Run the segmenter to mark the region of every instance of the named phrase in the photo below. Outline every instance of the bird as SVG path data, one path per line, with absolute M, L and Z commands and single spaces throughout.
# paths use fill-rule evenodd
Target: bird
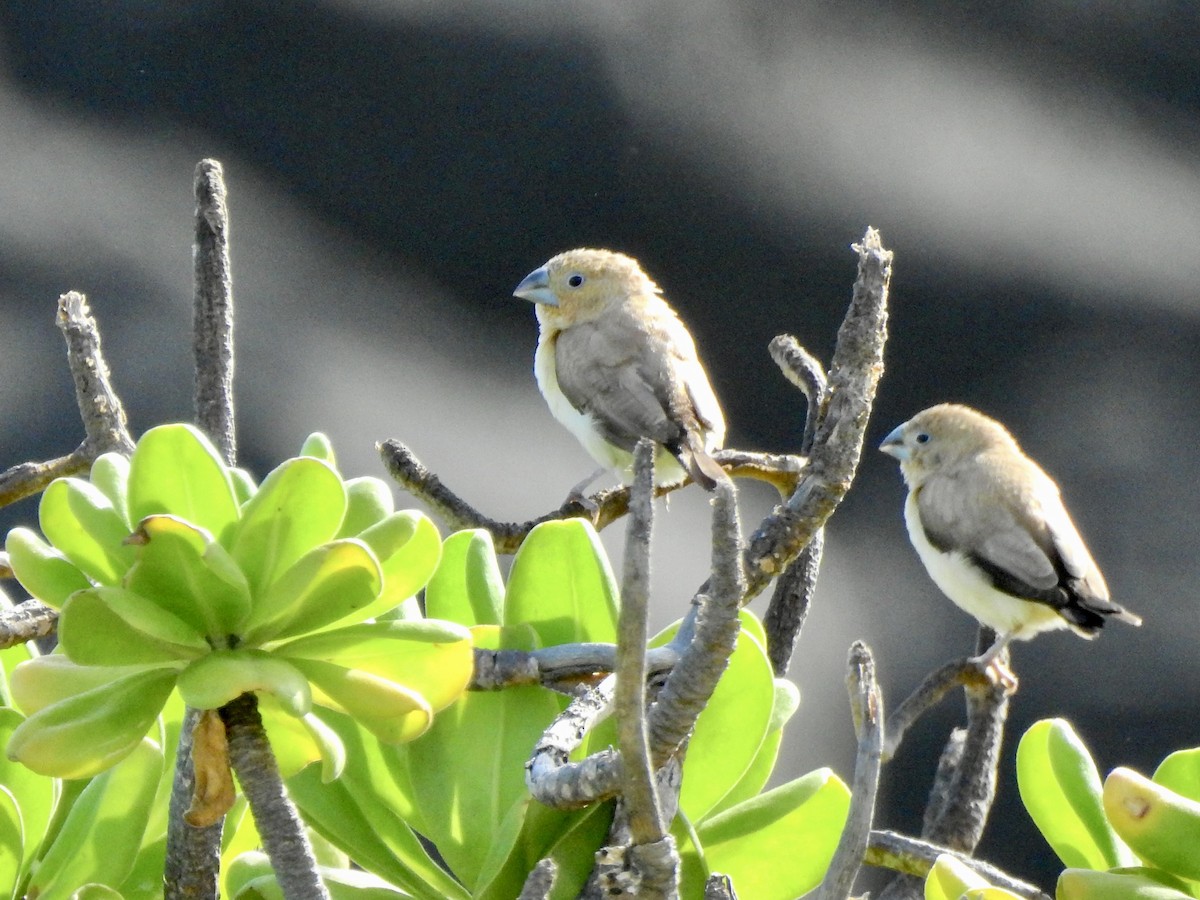
M 950 600 L 996 633 L 996 641 L 973 661 L 994 681 L 1015 691 L 1017 681 L 998 658 L 1012 640 L 1027 640 L 1042 632 L 1066 627 L 1085 638 L 1093 639 L 1109 617 L 1139 626 L 1141 618 L 1112 601 L 1104 578 L 1063 503 L 1057 483 L 1024 453 L 1003 424 L 968 406 L 945 403 L 921 411 L 888 434 L 879 449 L 897 459 L 908 491 L 903 513 L 909 537 L 932 580 Z
M 606 470 L 614 470 L 626 484 L 632 482 L 632 452 L 641 438 L 655 442 L 655 483 L 662 485 L 679 484 L 689 476 L 708 491 L 729 477 L 711 454 L 723 445 L 726 420 L 689 331 L 635 258 L 605 249 L 580 248 L 560 253 L 527 275 L 514 289 L 514 296 L 534 303 L 540 331 L 533 365 L 537 384 L 554 418 L 568 429 L 602 468 L 572 489 L 572 496 L 581 496 L 583 489 Z

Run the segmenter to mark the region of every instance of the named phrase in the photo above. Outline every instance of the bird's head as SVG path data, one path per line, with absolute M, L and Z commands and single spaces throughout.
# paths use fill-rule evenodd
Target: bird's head
M 1015 440 L 1000 423 L 969 407 L 955 404 L 941 404 L 922 411 L 890 432 L 878 448 L 899 460 L 902 472 L 910 487 L 916 487 L 933 471 L 946 468 L 990 449 L 1001 447 L 1018 450 Z
M 654 296 L 659 292 L 657 285 L 643 272 L 635 260 L 622 254 L 600 249 L 576 249 L 559 254 L 524 278 L 514 291 L 514 296 L 534 302 L 537 306 L 539 320 L 552 321 L 562 327 L 597 317 L 613 306 L 628 302 L 636 298 Z

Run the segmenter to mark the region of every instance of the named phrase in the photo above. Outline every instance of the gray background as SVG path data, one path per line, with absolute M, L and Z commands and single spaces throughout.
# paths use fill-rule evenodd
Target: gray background
M 1021 680 L 1001 767 L 1010 776 L 1017 735 L 1043 715 L 1071 718 L 1107 769 L 1123 763 L 1148 771 L 1170 750 L 1196 744 L 1197 400 L 1200 28 L 1193 3 L 731 2 L 527 2 L 491 0 L 109 3 L 27 0 L 0 10 L 0 465 L 68 452 L 81 437 L 53 316 L 58 293 L 75 288 L 89 295 L 134 431 L 190 415 L 191 176 L 199 157 L 222 159 L 230 188 L 238 317 L 238 398 L 242 462 L 262 472 L 317 428 L 331 434 L 346 472 L 381 474 L 373 442 L 402 438 L 449 484 L 496 518 L 525 519 L 556 505 L 592 463 L 545 410 L 530 373 L 536 329 L 530 307 L 509 295 L 519 279 L 555 252 L 577 245 L 605 245 L 639 257 L 692 327 L 730 421 L 729 445 L 772 451 L 796 447 L 804 407 L 764 352 L 770 337 L 786 331 L 827 359 L 855 276 L 850 244 L 873 224 L 896 253 L 891 343 L 870 442 L 924 406 L 949 399 L 970 403 L 1002 419 L 1059 483 L 1118 600 L 1146 618 L 1141 631 L 1115 625 L 1093 644 L 1059 633 L 1014 650 Z M 970 648 L 975 626 L 932 587 L 903 535 L 901 481 L 892 461 L 871 449 L 831 531 L 820 593 L 791 670 L 805 701 L 789 728 L 780 778 L 830 764 L 849 779 L 854 745 L 841 674 L 849 641 L 861 636 L 875 648 L 887 698 L 894 705 L 933 666 Z M 657 520 L 656 621 L 675 619 L 706 568 L 707 506 L 698 491 L 686 491 Z M 942 734 L 962 717 L 957 699 L 924 724 L 887 772 L 881 825 L 915 831 Z M 981 853 L 1048 888 L 1055 864 L 1006 780 Z M 746 528 L 770 508 L 768 491 L 746 488 Z M 4 528 L 34 517 L 29 502 L 0 513 Z M 619 558 L 620 528 L 605 539 Z

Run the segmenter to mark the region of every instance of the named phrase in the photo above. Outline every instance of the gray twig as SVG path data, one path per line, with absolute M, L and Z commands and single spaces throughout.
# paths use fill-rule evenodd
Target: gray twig
M 229 226 L 222 167 L 216 160 L 205 159 L 196 165 L 194 184 L 196 204 L 194 260 L 194 312 L 193 345 L 195 361 L 195 405 L 196 423 L 213 440 L 228 465 L 235 465 L 236 453 L 233 390 L 234 359 L 233 344 L 233 308 L 232 277 L 229 252 Z
M 58 617 L 57 611 L 36 600 L 31 599 L 4 610 L 0 615 L 0 650 L 51 634 L 55 630 Z
M 425 466 L 408 446 L 396 440 L 387 440 L 376 445 L 386 469 L 400 486 L 427 505 L 451 531 L 473 528 L 488 530 L 498 553 L 513 554 L 531 530 L 542 522 L 570 518 L 586 518 L 598 530 L 602 530 L 629 512 L 630 492 L 629 487 L 617 487 L 596 492 L 584 500 L 570 498 L 558 508 L 533 519 L 518 523 L 504 522 L 486 516 L 444 485 L 440 478 Z M 725 449 L 712 455 L 734 477 L 746 477 L 771 483 L 784 493 L 790 493 L 799 479 L 805 463 L 804 458 L 783 454 L 767 454 Z M 657 498 L 667 495 L 691 483 L 686 481 L 675 484 L 655 486 L 653 496 Z
M 330 900 L 330 896 L 317 872 L 317 864 L 303 824 L 288 796 L 263 727 L 256 696 L 252 693 L 246 693 L 222 707 L 219 712 L 227 731 L 230 762 L 246 797 L 257 829 L 283 895 L 288 900 Z
M 576 643 L 541 648 L 530 651 L 475 649 L 473 674 L 468 690 L 489 691 L 520 685 L 536 684 L 565 693 L 573 693 L 573 689 L 580 681 L 613 672 L 616 666 L 616 646 L 612 644 Z M 678 651 L 673 645 L 646 649 L 646 669 L 652 675 L 669 671 L 678 659 Z
M 527 877 L 520 894 L 516 900 L 546 900 L 552 891 L 557 874 L 557 865 L 553 859 L 547 858 L 540 861 L 533 869 Z
M 59 298 L 56 322 L 66 342 L 69 369 L 74 383 L 77 402 L 85 432 L 83 442 L 69 455 L 44 462 L 31 462 L 19 464 L 0 474 L 0 507 L 40 492 L 55 479 L 86 472 L 97 457 L 106 452 L 132 453 L 134 443 L 127 429 L 123 407 L 111 383 L 109 370 L 102 353 L 99 329 L 83 294 L 68 291 Z
M 974 662 L 965 657 L 947 663 L 927 675 L 918 686 L 888 717 L 883 759 L 889 760 L 895 755 L 908 729 L 943 699 L 948 692 L 959 686 L 986 684 L 987 677 Z
M 915 879 L 924 880 L 939 855 L 946 854 L 954 857 L 969 867 L 995 886 L 1003 888 L 1030 900 L 1049 900 L 1048 896 L 1035 886 L 1014 877 L 992 865 L 950 848 L 885 830 L 873 830 L 871 834 L 865 857 L 866 864 L 903 873 Z
M 874 661 L 869 648 L 859 640 L 852 645 L 849 653 L 847 682 L 858 745 L 850 808 L 837 848 L 822 883 L 813 893 L 814 900 L 841 900 L 848 897 L 863 861 L 871 831 L 880 772 L 883 741 L 883 700 L 876 678 Z
M 654 444 L 647 440 L 640 440 L 634 451 L 634 481 L 627 529 L 618 631 L 616 682 L 614 699 L 619 747 L 623 766 L 623 799 L 626 806 L 632 843 L 637 844 L 652 843 L 663 838 L 663 826 L 650 759 L 646 726 L 646 645 L 648 638 L 648 616 L 651 542 L 653 519 L 652 491 L 654 468 Z

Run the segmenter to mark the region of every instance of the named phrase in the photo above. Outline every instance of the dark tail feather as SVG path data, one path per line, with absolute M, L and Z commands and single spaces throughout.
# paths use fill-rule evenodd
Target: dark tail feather
M 687 445 L 683 450 L 681 461 L 695 482 L 710 492 L 715 489 L 717 483 L 729 481 L 729 477 L 725 471 L 708 453 L 702 446 L 697 435 L 689 433 Z

